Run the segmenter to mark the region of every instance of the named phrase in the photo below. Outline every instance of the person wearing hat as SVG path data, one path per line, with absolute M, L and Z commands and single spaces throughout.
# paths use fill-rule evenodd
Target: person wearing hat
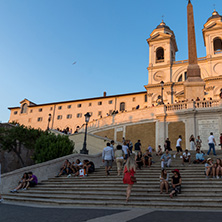
M 176 169 L 171 172 L 174 174 L 171 179 L 171 182 L 172 190 L 169 196 L 172 198 L 174 197 L 172 196 L 177 196 L 178 193 L 181 193 L 181 189 L 182 179 L 180 173 L 178 169 Z
M 210 158 L 208 158 L 206 163 L 205 164 L 205 170 L 206 178 L 208 179 L 211 174 L 212 176 L 213 172 L 213 168 L 214 164 L 213 166 L 213 160 Z

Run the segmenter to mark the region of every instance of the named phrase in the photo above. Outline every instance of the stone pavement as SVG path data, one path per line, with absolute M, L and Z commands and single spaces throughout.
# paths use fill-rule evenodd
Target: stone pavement
M 85 221 L 90 222 L 109 222 L 113 221 L 120 222 L 145 222 L 149 221 L 156 222 L 165 222 L 169 220 L 172 222 L 183 222 L 187 221 L 192 222 L 204 222 L 221 221 L 222 215 L 222 211 L 206 211 L 179 210 L 181 211 L 169 209 L 171 210 L 164 209 L 160 210 L 154 209 L 127 208 L 122 209 L 108 208 L 93 208 L 61 207 L 54 207 L 39 205 L 14 205 L 10 203 L 5 202 L 0 204 L 0 222 L 40 222 L 61 222 L 66 221 L 77 222 L 81 222 Z

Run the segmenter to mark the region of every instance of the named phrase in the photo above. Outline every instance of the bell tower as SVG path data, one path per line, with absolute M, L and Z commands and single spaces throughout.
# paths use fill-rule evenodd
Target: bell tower
M 163 20 L 162 21 L 155 29 L 154 29 L 150 35 L 150 38 L 147 39 L 147 43 L 149 44 L 149 65 L 148 69 L 149 73 L 149 84 L 157 84 L 161 82 L 162 81 L 166 82 L 170 82 L 171 80 L 171 75 L 170 68 L 172 64 L 175 60 L 175 55 L 178 50 L 175 38 L 174 32 L 167 26 Z
M 222 16 L 218 14 L 218 13 L 215 9 L 211 16 L 204 25 L 204 29 L 202 31 L 203 33 L 204 43 L 206 47 L 206 52 L 207 58 L 215 58 L 221 56 L 222 56 Z

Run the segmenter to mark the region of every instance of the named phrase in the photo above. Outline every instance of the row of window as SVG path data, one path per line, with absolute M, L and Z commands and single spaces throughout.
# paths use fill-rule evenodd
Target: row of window
M 28 106 L 26 103 L 22 105 L 21 109 L 21 113 L 27 113 L 27 110 Z M 120 111 L 126 110 L 125 109 L 125 102 L 121 102 L 123 103 L 120 103 Z M 112 104 L 113 102 L 113 100 L 109 100 L 108 103 L 108 104 Z M 102 100 L 101 102 L 100 100 L 98 103 L 99 106 L 103 104 Z M 77 104 L 77 107 L 80 108 L 82 107 L 82 104 Z M 147 102 L 147 94 L 145 94 L 145 102 Z M 41 112 L 43 111 L 43 108 L 39 108 L 38 111 Z M 133 97 L 132 100 L 134 102 L 136 101 L 136 97 Z M 67 108 L 70 109 L 71 109 L 72 105 L 68 105 Z M 62 106 L 58 106 L 58 110 L 61 110 L 62 108 Z M 17 115 L 18 113 L 18 111 L 14 111 L 14 115 Z M 91 101 L 88 105 L 88 106 L 92 106 L 92 105 Z M 53 107 L 50 107 L 50 111 L 54 110 L 53 109 Z M 33 111 L 33 109 L 30 109 L 30 113 L 34 112 Z
M 78 118 L 82 118 L 83 114 L 81 113 L 77 113 L 76 116 Z M 68 119 L 72 119 L 72 114 L 67 114 L 66 117 Z M 43 121 L 43 117 L 38 117 L 37 120 L 39 122 Z M 61 120 L 63 116 L 62 115 L 58 115 L 57 118 L 57 120 Z M 98 111 L 98 116 L 101 116 L 102 115 L 102 111 Z M 109 112 L 111 115 L 112 111 L 112 110 L 110 110 Z M 93 114 L 91 111 L 90 113 L 91 117 Z M 31 121 L 30 117 L 29 119 L 29 123 Z

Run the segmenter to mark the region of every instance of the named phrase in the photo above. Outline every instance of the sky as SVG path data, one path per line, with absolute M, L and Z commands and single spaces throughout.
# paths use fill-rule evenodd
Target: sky
M 88 98 L 102 96 L 104 91 L 109 95 L 145 91 L 144 85 L 148 84 L 148 74 L 147 69 L 149 62 L 149 48 L 146 40 L 163 18 L 165 22 L 175 33 L 178 49 L 175 60 L 183 60 L 188 58 L 187 41 L 187 23 L 186 12 L 187 0 L 80 0 L 0 0 L 0 122 L 8 122 L 10 114 L 8 107 L 20 106 L 20 101 L 26 98 L 37 104 Z M 206 56 L 202 33 L 203 26 L 214 10 L 214 3 L 218 12 L 222 15 L 222 5 L 221 0 L 193 0 L 198 57 Z

